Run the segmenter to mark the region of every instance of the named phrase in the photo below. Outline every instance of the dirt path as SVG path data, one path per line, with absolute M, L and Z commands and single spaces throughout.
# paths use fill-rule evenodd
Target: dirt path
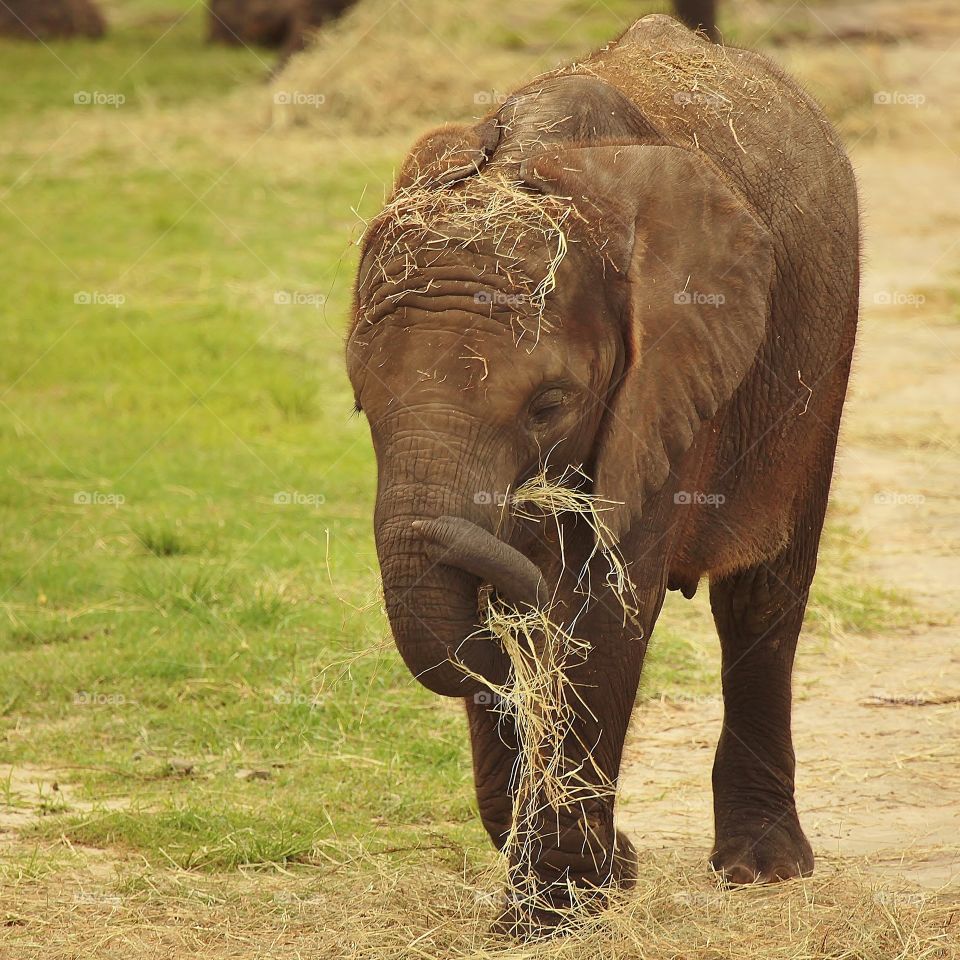
M 846 867 L 960 894 L 960 637 L 954 622 L 960 606 L 960 505 L 957 482 L 960 471 L 960 327 L 949 294 L 957 292 L 960 255 L 960 161 L 939 131 L 932 130 L 913 144 L 871 148 L 855 152 L 868 235 L 862 328 L 834 489 L 835 501 L 853 512 L 852 522 L 864 532 L 861 563 L 864 575 L 908 593 L 918 609 L 917 625 L 908 633 L 832 642 L 826 652 L 802 641 L 796 679 L 795 728 L 800 816 L 821 863 L 843 861 Z M 717 696 L 696 702 L 646 704 L 637 713 L 628 750 L 619 821 L 640 846 L 706 859 L 712 835 L 710 771 L 723 711 Z

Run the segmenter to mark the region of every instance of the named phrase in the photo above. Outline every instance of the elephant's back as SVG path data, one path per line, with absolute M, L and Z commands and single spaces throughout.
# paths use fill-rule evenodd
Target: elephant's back
M 742 194 L 776 235 L 789 234 L 797 219 L 824 203 L 824 184 L 828 184 L 835 216 L 837 192 L 846 193 L 855 212 L 856 192 L 852 171 L 838 135 L 816 102 L 762 53 L 714 45 L 670 17 L 652 14 L 639 20 L 618 39 L 584 61 L 572 64 L 563 73 L 588 75 L 603 80 L 625 95 L 667 142 L 702 153 L 724 179 Z M 847 225 L 856 237 L 856 221 Z

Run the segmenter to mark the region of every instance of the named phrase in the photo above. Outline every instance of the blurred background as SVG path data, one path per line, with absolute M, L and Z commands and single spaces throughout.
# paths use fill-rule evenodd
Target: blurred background
M 483 116 L 526 79 L 604 44 L 642 15 L 672 8 L 644 0 L 358 0 L 354 3 L 204 3 L 197 0 L 0 0 L 0 584 L 0 956 L 235 955 L 400 956 L 422 936 L 426 956 L 460 956 L 470 943 L 461 916 L 492 911 L 491 854 L 477 819 L 462 709 L 415 686 L 393 649 L 380 604 L 371 522 L 376 473 L 365 424 L 355 416 L 341 356 L 360 232 L 379 207 L 408 145 L 431 124 Z M 858 877 L 814 906 L 797 896 L 796 956 L 827 956 L 822 924 L 853 950 L 842 920 L 852 901 L 872 938 L 859 956 L 892 957 L 902 927 L 916 920 L 937 945 L 955 934 L 960 825 L 960 646 L 957 642 L 960 432 L 960 6 L 951 0 L 719 0 L 719 31 L 727 44 L 761 48 L 808 86 L 840 130 L 859 173 L 866 225 L 863 323 L 828 527 L 801 653 L 796 697 L 801 813 L 826 877 Z M 647 660 L 620 814 L 666 889 L 686 892 L 659 907 L 679 925 L 709 891 L 703 869 L 710 833 L 709 769 L 720 717 L 717 645 L 703 591 L 692 604 L 670 597 Z M 763 904 L 709 933 L 719 943 L 773 935 Z

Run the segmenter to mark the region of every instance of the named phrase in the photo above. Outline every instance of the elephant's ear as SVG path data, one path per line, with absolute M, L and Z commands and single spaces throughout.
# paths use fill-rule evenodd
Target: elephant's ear
M 437 187 L 447 186 L 479 173 L 492 156 L 501 139 L 503 129 L 493 116 L 473 126 L 445 125 L 430 131 L 414 143 L 401 168 L 394 186 L 395 191 L 415 185 Z
M 598 226 L 609 242 L 605 252 L 623 283 L 625 370 L 608 401 L 593 465 L 595 493 L 620 504 L 606 515 L 615 538 L 622 537 L 648 497 L 665 483 L 701 427 L 732 396 L 754 362 L 764 337 L 774 265 L 771 235 L 745 204 L 696 153 L 679 148 L 659 146 L 599 146 L 566 151 L 556 159 L 558 180 L 593 207 Z

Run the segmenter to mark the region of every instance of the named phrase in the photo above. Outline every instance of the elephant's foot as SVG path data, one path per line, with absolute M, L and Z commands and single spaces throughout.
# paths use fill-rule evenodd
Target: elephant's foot
M 567 882 L 546 885 L 525 902 L 523 897 L 508 900 L 508 905 L 492 926 L 491 931 L 494 935 L 526 942 L 567 935 L 585 920 L 607 907 L 609 891 L 615 889 L 629 889 L 636 885 L 638 874 L 638 855 L 632 843 L 621 831 L 616 831 L 612 868 L 604 883 L 597 885 L 597 879 L 582 884 L 582 895 L 572 901 L 570 894 L 571 889 Z
M 631 889 L 635 886 L 639 873 L 637 851 L 628 837 L 617 829 L 615 842 L 612 881 L 615 886 L 621 889 Z
M 725 825 L 718 825 L 716 840 L 709 864 L 727 884 L 773 883 L 811 875 L 815 866 L 812 849 L 800 825 L 795 810 L 773 814 L 742 813 L 730 816 Z
M 558 912 L 536 908 L 531 909 L 522 905 L 512 904 L 506 908 L 491 926 L 490 932 L 494 937 L 527 943 L 567 935 L 575 926 L 565 912 Z

